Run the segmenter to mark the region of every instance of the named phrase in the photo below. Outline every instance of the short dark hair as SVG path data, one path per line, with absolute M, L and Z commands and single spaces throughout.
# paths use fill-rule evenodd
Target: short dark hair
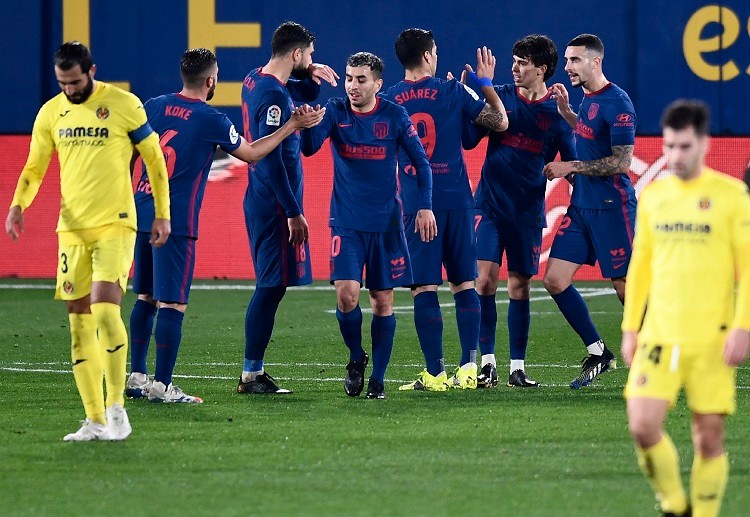
M 185 51 L 182 57 L 180 65 L 180 72 L 183 82 L 186 86 L 199 86 L 205 79 L 207 72 L 211 71 L 216 64 L 217 60 L 213 52 L 205 48 L 198 48 Z
M 434 37 L 432 31 L 418 28 L 412 28 L 404 30 L 400 33 L 395 43 L 395 51 L 399 61 L 405 69 L 413 69 L 421 66 L 424 52 L 431 52 L 435 44 Z
M 568 46 L 582 46 L 586 48 L 586 50 L 592 50 L 599 54 L 603 56 L 604 54 L 604 45 L 602 41 L 598 36 L 591 34 L 580 34 L 571 40 L 568 44 Z
M 544 82 L 551 78 L 555 71 L 558 60 L 558 53 L 554 42 L 546 35 L 533 34 L 524 37 L 515 42 L 512 52 L 517 57 L 530 60 L 536 66 L 546 65 L 547 68 L 544 74 Z
M 662 128 L 671 128 L 677 130 L 685 129 L 688 127 L 693 127 L 697 135 L 704 136 L 708 134 L 708 128 L 710 116 L 710 111 L 708 105 L 702 101 L 696 100 L 679 99 L 671 103 L 665 110 L 661 120 L 661 124 Z
M 368 66 L 371 70 L 375 79 L 381 79 L 384 68 L 384 64 L 381 58 L 369 52 L 359 52 L 350 56 L 347 60 L 347 65 L 353 67 Z
M 298 23 L 291 21 L 286 21 L 279 26 L 273 33 L 271 45 L 272 57 L 283 56 L 298 48 L 304 49 L 310 46 L 315 40 L 315 36 L 307 29 Z
M 93 61 L 92 56 L 87 46 L 78 41 L 71 41 L 63 44 L 58 48 L 54 55 L 54 65 L 62 70 L 66 71 L 71 69 L 78 65 L 84 74 L 88 73 L 93 65 Z

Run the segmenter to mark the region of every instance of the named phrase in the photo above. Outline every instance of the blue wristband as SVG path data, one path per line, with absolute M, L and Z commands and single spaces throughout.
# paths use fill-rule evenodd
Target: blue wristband
M 493 85 L 491 79 L 485 77 L 479 78 L 475 72 L 469 72 L 469 76 L 480 88 L 485 87 L 492 87 Z

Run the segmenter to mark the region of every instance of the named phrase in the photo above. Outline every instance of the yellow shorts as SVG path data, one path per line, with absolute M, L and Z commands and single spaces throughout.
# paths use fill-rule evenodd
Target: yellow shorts
M 694 413 L 705 414 L 733 414 L 735 410 L 736 380 L 736 369 L 725 364 L 723 358 L 723 340 L 701 346 L 683 347 L 676 345 L 639 344 L 629 374 L 624 392 L 625 398 L 635 398 L 639 397 L 666 400 L 674 407 L 680 388 L 684 386 L 689 407 Z
M 63 300 L 76 300 L 90 294 L 92 281 L 117 282 L 125 293 L 133 257 L 136 232 L 130 228 L 117 225 L 112 225 L 89 230 L 58 232 L 59 244 L 57 278 L 55 298 Z

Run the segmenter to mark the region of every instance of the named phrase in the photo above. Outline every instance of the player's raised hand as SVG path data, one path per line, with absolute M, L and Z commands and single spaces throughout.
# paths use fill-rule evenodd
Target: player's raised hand
M 631 367 L 633 360 L 637 347 L 637 332 L 628 331 L 623 333 L 622 338 L 621 349 L 621 353 L 624 362 L 626 366 Z
M 171 232 L 171 224 L 169 219 L 155 218 L 152 225 L 151 236 L 149 242 L 156 247 L 160 247 L 165 244 Z
M 496 64 L 496 59 L 491 50 L 488 47 L 484 46 L 477 49 L 477 64 L 476 75 L 480 78 L 487 78 L 492 80 L 494 76 L 494 72 Z
M 570 121 L 569 117 L 575 117 L 575 114 L 571 108 L 569 94 L 563 83 L 555 83 L 548 88 L 552 99 L 556 100 L 558 111 L 566 120 Z
M 289 218 L 288 217 L 289 238 L 289 243 L 294 244 L 300 244 L 308 240 L 309 234 L 309 227 L 304 215 L 301 214 L 295 217 Z
M 313 107 L 305 104 L 297 108 L 296 108 L 292 115 L 292 122 L 295 128 L 300 129 L 312 127 L 318 125 L 322 120 L 326 110 L 326 108 L 319 105 Z
M 5 222 L 5 230 L 12 240 L 17 240 L 24 231 L 24 217 L 19 205 L 13 205 L 10 209 Z
M 308 68 L 311 79 L 317 84 L 321 84 L 321 80 L 323 80 L 335 87 L 337 84 L 336 80 L 340 78 L 336 72 L 332 68 L 327 65 L 316 63 L 312 63 Z
M 733 328 L 727 336 L 724 349 L 724 361 L 728 366 L 735 367 L 741 365 L 748 357 L 748 353 L 750 349 L 750 333 L 746 330 L 738 328 Z
M 432 210 L 424 209 L 420 209 L 417 213 L 415 224 L 415 233 L 419 233 L 422 241 L 425 242 L 429 242 L 437 236 L 438 232 L 435 216 Z

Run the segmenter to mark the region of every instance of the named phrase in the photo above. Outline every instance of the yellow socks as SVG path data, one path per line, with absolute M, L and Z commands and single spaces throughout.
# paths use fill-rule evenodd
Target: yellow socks
M 86 417 L 90 420 L 97 423 L 106 424 L 102 377 L 103 373 L 101 353 L 96 337 L 97 325 L 92 314 L 69 314 L 71 341 L 71 355 L 73 372 L 78 391 L 84 406 Z
M 120 312 L 120 306 L 112 303 L 100 302 L 91 305 L 91 312 L 98 328 L 102 361 L 104 369 L 106 386 L 106 406 L 110 407 L 116 403 L 124 406 L 124 393 L 126 378 L 126 370 L 128 343 L 128 338 L 125 326 L 122 320 Z
M 697 517 L 712 517 L 718 515 L 728 479 L 729 469 L 729 462 L 726 454 L 722 454 L 716 457 L 708 459 L 703 458 L 697 453 L 693 462 L 691 474 L 691 494 L 692 516 Z
M 649 481 L 661 506 L 661 510 L 666 513 L 670 512 L 678 514 L 686 512 L 687 506 L 687 498 L 681 480 L 679 466 L 679 457 L 676 449 L 670 437 L 665 432 L 658 443 L 646 449 L 636 448 L 639 467 Z

